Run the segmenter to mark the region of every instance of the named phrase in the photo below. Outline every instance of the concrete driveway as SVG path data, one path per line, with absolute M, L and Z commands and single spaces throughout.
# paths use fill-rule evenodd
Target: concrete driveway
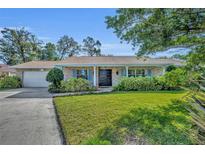
M 18 145 L 22 145 L 30 144 L 28 145 L 55 144 L 63 144 L 62 140 L 60 130 L 59 132 L 59 127 L 57 123 L 54 108 L 52 101 L 52 96 L 48 93 L 46 88 L 20 88 L 22 89 L 17 89 L 4 91 L 0 91 L 0 144 Z

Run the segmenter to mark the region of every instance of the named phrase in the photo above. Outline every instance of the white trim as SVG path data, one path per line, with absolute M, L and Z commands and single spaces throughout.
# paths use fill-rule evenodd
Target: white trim
M 162 70 L 162 74 L 163 76 L 166 72 L 166 67 L 161 68 L 164 70 Z
M 97 76 L 96 70 L 96 66 L 94 66 L 93 69 L 94 69 L 94 73 L 93 82 L 94 86 L 97 86 L 97 79 L 96 74 Z
M 126 68 L 126 77 L 128 77 L 128 66 L 124 67 Z

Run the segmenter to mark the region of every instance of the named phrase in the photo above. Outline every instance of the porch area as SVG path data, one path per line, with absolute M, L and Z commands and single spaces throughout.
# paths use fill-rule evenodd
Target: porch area
M 147 66 L 146 67 L 142 66 L 75 66 L 77 67 L 69 66 L 63 66 L 62 69 L 64 73 L 64 80 L 65 80 L 69 78 L 83 78 L 88 80 L 93 86 L 98 87 L 111 87 L 117 84 L 120 78 L 123 77 L 130 77 L 149 76 L 159 76 L 164 74 L 166 68 L 165 67 L 161 67 Z

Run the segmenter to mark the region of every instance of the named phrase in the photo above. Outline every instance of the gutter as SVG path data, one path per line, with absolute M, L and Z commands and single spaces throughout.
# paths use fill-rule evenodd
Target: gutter
M 63 67 L 67 66 L 74 67 L 80 67 L 84 66 L 85 67 L 87 66 L 92 67 L 96 66 L 97 67 L 110 66 L 108 67 L 113 66 L 118 67 L 133 66 L 158 66 L 156 67 L 161 66 L 165 67 L 171 65 L 182 66 L 184 65 L 179 65 L 171 63 L 167 63 L 169 64 L 154 64 L 156 65 L 150 64 L 59 64 L 53 65 L 57 67 L 62 67 L 63 65 Z

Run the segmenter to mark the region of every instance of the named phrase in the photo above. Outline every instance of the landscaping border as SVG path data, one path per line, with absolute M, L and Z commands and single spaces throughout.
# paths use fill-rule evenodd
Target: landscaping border
M 53 98 L 57 97 L 72 96 L 84 95 L 89 94 L 94 94 L 109 93 L 113 91 L 111 90 L 106 90 L 108 91 L 104 90 L 106 91 L 90 91 L 78 92 L 74 92 L 62 93 L 58 93 L 52 94 Z

